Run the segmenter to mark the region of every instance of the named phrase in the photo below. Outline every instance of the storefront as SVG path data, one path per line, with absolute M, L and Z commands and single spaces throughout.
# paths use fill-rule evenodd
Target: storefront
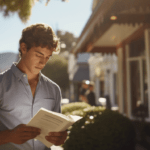
M 105 78 L 109 76 L 109 79 L 114 78 L 111 82 L 112 83 L 114 82 L 113 86 L 116 86 L 117 90 L 115 90 L 115 96 L 112 96 L 109 91 L 109 96 L 114 97 L 114 100 L 116 100 L 119 107 L 119 112 L 131 118 L 134 118 L 134 113 L 136 109 L 140 104 L 144 105 L 147 116 L 147 121 L 150 121 L 150 18 L 150 0 L 128 0 L 124 1 L 120 0 L 104 0 L 102 1 L 97 1 L 97 6 L 96 4 L 91 16 L 81 34 L 77 42 L 76 47 L 72 51 L 75 55 L 80 52 L 100 53 L 105 54 L 115 54 L 117 57 L 117 72 L 110 76 L 110 70 L 105 69 Z M 112 86 L 110 84 L 104 83 L 106 88 L 106 85 Z

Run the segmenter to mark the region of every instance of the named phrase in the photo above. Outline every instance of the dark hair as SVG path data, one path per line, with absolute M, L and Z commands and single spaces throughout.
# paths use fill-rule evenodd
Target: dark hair
M 50 26 L 46 24 L 33 24 L 35 25 L 31 25 L 24 29 L 23 28 L 21 39 L 20 37 L 19 44 L 19 54 L 21 58 L 22 54 L 20 49 L 20 45 L 21 43 L 25 43 L 27 47 L 27 51 L 33 47 L 34 46 L 39 47 L 37 46 L 41 46 L 43 48 L 47 47 L 47 48 L 51 50 L 52 48 L 53 52 L 53 53 L 58 54 L 60 51 L 60 44 L 59 40 Z

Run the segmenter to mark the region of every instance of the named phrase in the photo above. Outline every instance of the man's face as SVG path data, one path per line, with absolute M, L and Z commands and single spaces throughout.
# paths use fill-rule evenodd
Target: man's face
M 24 63 L 24 65 L 29 72 L 36 75 L 37 74 L 43 69 L 50 57 L 51 55 L 52 57 L 52 50 L 50 50 L 46 48 L 41 48 L 40 46 L 38 47 L 32 47 L 28 52 L 27 50 L 23 53 L 22 54 L 22 59 Z
M 84 83 L 83 86 L 84 89 L 87 89 L 88 87 L 88 85 Z
M 89 88 L 91 92 L 92 91 L 94 90 L 94 86 L 90 86 Z

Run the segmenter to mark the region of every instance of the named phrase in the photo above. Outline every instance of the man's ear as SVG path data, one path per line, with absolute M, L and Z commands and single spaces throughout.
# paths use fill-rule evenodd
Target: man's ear
M 26 54 L 27 50 L 27 47 L 25 43 L 21 43 L 20 45 L 20 49 L 22 53 L 22 54 Z

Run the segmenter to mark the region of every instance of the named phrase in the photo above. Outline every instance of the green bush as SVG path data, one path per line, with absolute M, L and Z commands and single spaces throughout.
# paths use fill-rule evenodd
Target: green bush
M 87 113 L 90 115 L 92 115 L 96 113 L 97 111 L 99 113 L 105 110 L 105 108 L 100 106 L 96 107 L 94 106 L 90 106 L 92 107 L 88 107 L 83 109 L 76 110 L 71 112 L 70 115 L 76 115 L 84 117 Z
M 150 139 L 150 122 L 145 122 L 137 120 L 133 120 L 132 122 L 133 122 L 134 127 L 137 132 L 135 133 L 137 133 L 136 136 L 136 143 L 142 147 L 144 148 L 142 149 L 146 149 L 149 150 L 150 148 L 150 141 L 146 139 Z
M 70 112 L 70 115 L 73 115 L 82 116 L 80 117 L 84 116 L 84 113 L 82 109 L 78 109 L 80 110 L 77 110 Z
M 109 110 L 105 110 L 101 107 L 91 107 L 83 110 L 84 114 L 82 119 L 77 122 L 69 129 L 70 131 L 68 138 L 63 146 L 64 150 L 127 150 L 131 150 L 130 149 L 134 150 L 135 131 L 131 121 L 127 118 L 116 112 Z
M 70 113 L 77 110 L 83 110 L 84 108 L 91 107 L 90 105 L 84 102 L 76 102 L 74 103 L 70 103 L 62 106 L 61 108 L 62 110 L 62 114 L 68 115 L 72 114 Z

